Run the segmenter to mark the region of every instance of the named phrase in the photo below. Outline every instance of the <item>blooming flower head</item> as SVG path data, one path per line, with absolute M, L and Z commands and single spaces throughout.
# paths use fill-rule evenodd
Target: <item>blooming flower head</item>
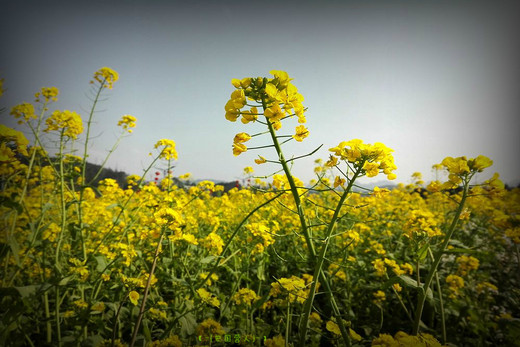
M 271 283 L 271 289 L 269 294 L 274 297 L 284 296 L 288 297 L 289 302 L 293 302 L 304 303 L 308 295 L 309 290 L 306 290 L 306 284 L 304 280 L 300 278 L 295 276 L 291 276 L 290 278 L 282 278 L 278 279 L 278 281 Z
M 132 127 L 133 129 L 136 125 L 136 119 L 134 116 L 128 115 L 123 115 L 121 119 L 119 121 L 117 125 L 122 127 L 124 131 L 128 131 L 128 133 L 132 133 Z
M 464 279 L 457 275 L 455 275 L 451 274 L 446 277 L 446 281 L 448 285 L 451 292 L 450 297 L 450 298 L 454 298 L 458 295 L 460 290 L 464 287 Z
M 154 213 L 154 217 L 157 224 L 162 225 L 173 225 L 177 226 L 181 224 L 182 222 L 182 217 L 179 212 L 171 208 L 167 207 L 163 207 Z
M 210 305 L 218 308 L 220 305 L 220 301 L 214 296 L 209 292 L 203 288 L 199 288 L 197 291 L 198 294 L 203 302 Z
M 468 161 L 468 165 L 470 169 L 478 172 L 482 172 L 485 168 L 490 167 L 493 163 L 493 161 L 487 157 L 483 156 L 484 155 L 479 155 L 478 157 L 471 159 Z
M 51 115 L 46 121 L 47 127 L 44 131 L 63 131 L 63 136 L 66 136 L 72 139 L 76 139 L 78 135 L 83 132 L 83 126 L 82 121 L 80 115 L 75 112 L 67 110 L 63 111 L 55 110 Z
M 272 124 L 275 130 L 281 129 L 281 120 L 286 116 L 290 116 L 297 115 L 299 123 L 305 123 L 304 108 L 302 104 L 303 96 L 299 94 L 297 88 L 290 82 L 292 81 L 287 72 L 278 70 L 271 70 L 272 78 L 253 78 L 249 77 L 241 79 L 232 79 L 232 85 L 237 89 L 232 92 L 229 101 L 225 104 L 226 118 L 230 121 L 236 121 L 241 114 L 242 116 L 241 122 L 245 124 L 256 121 L 260 114 L 256 106 L 260 105 L 266 110 L 263 114 Z M 251 107 L 250 111 L 241 110 L 247 104 L 247 100 L 255 101 L 259 105 Z
M 461 275 L 465 276 L 464 275 L 468 274 L 468 272 L 473 270 L 477 270 L 479 266 L 479 261 L 478 259 L 471 256 L 462 255 L 455 260 L 458 264 L 458 271 Z
M 301 125 L 300 125 L 296 127 L 296 131 L 295 135 L 292 136 L 296 141 L 301 142 L 302 142 L 304 138 L 305 138 L 309 135 L 309 131 L 308 130 L 305 126 Z
M 113 85 L 113 83 L 117 81 L 119 78 L 119 76 L 117 72 L 107 67 L 104 67 L 95 72 L 93 80 L 89 83 L 93 84 L 94 80 L 100 83 L 102 87 L 112 89 Z
M 335 147 L 329 149 L 329 151 L 334 153 L 334 155 L 340 159 L 354 164 L 355 167 L 361 167 L 361 174 L 365 174 L 368 177 L 376 177 L 381 171 L 391 180 L 396 178 L 396 175 L 392 172 L 397 169 L 394 163 L 394 159 L 392 154 L 393 150 L 381 143 L 369 144 L 364 144 L 362 140 L 358 139 L 348 141 L 344 141 L 340 143 Z
M 224 243 L 221 237 L 217 234 L 213 232 L 211 232 L 203 241 L 203 243 L 204 247 L 208 249 L 212 254 L 219 254 L 221 253 L 223 249 Z
M 176 144 L 173 140 L 165 139 L 161 139 L 155 144 L 154 148 L 158 148 L 162 146 L 164 146 L 161 151 L 160 156 L 160 158 L 166 159 L 167 160 L 176 159 L 179 157 L 175 148 Z
M 17 124 L 22 124 L 23 122 L 27 122 L 31 119 L 36 119 L 37 117 L 35 114 L 34 106 L 32 104 L 28 103 L 23 103 L 21 104 L 13 107 L 11 110 L 10 114 L 14 116 L 17 120 L 18 119 L 23 117 L 23 120 L 19 120 Z
M 253 302 L 259 299 L 259 298 L 256 293 L 252 290 L 247 288 L 241 288 L 238 292 L 234 294 L 233 299 L 237 305 L 243 304 L 247 306 L 251 306 L 252 302 Z
M 140 297 L 139 293 L 135 291 L 131 291 L 128 297 L 132 304 L 136 306 L 138 303 L 139 297 Z
M 444 158 L 441 164 L 448 172 L 448 181 L 443 184 L 442 188 L 453 188 L 458 186 L 464 179 L 477 172 L 482 172 L 486 168 L 492 165 L 493 161 L 484 156 L 480 155 L 478 157 L 474 158 L 468 160 L 465 156 L 457 157 L 458 158 L 448 157 Z
M 373 302 L 376 304 L 380 304 L 386 300 L 386 296 L 384 292 L 380 290 L 379 290 L 374 293 L 373 294 L 374 297 Z
M 14 129 L 7 127 L 4 125 L 0 124 L 0 161 L 9 161 L 15 157 L 15 154 L 12 150 L 8 144 L 14 144 L 18 152 L 24 155 L 28 155 L 27 150 L 27 146 L 29 142 L 26 138 L 23 133 Z
M 196 330 L 196 334 L 202 336 L 218 335 L 222 335 L 226 333 L 225 332 L 221 325 L 221 324 L 210 318 L 205 320 L 197 326 Z
M 40 102 L 42 97 L 44 98 L 44 102 L 46 103 L 50 101 L 58 101 L 57 97 L 59 93 L 59 92 L 58 88 L 54 87 L 43 87 L 39 93 L 38 91 L 35 95 L 35 100 L 36 102 Z

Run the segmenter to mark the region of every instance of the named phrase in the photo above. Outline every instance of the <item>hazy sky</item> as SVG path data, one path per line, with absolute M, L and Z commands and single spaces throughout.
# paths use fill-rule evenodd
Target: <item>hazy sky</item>
M 431 166 L 447 156 L 489 156 L 495 163 L 489 172 L 498 171 L 506 183 L 520 179 L 519 151 L 520 147 L 519 124 L 519 7 L 513 1 L 414 1 L 292 1 L 167 1 L 43 2 L 13 1 L 3 5 L 0 17 L 2 48 L 0 52 L 0 73 L 8 90 L 0 100 L 0 107 L 32 101 L 34 93 L 44 86 L 57 86 L 60 90 L 59 101 L 52 108 L 75 110 L 86 120 L 90 106 L 87 96 L 93 72 L 105 65 L 120 73 L 120 79 L 101 104 L 92 133 L 96 136 L 91 149 L 91 161 L 99 163 L 116 139 L 119 129 L 115 126 L 122 115 L 131 114 L 138 118 L 135 132 L 123 141 L 109 162 L 110 167 L 139 175 L 149 162 L 148 154 L 157 140 L 167 138 L 175 140 L 179 154 L 175 175 L 191 172 L 196 179 L 232 180 L 240 177 L 244 166 L 253 166 L 259 175 L 267 175 L 279 168 L 269 164 L 257 165 L 252 161 L 260 154 L 274 160 L 274 150 L 249 151 L 237 157 L 232 156 L 232 139 L 237 132 L 255 133 L 263 130 L 260 124 L 231 123 L 224 118 L 224 106 L 233 90 L 231 78 L 268 76 L 271 69 L 286 70 L 305 99 L 310 136 L 301 143 L 286 145 L 286 156 L 306 154 L 323 143 L 322 149 L 311 159 L 295 162 L 294 173 L 306 182 L 313 177 L 313 159 L 329 157 L 327 149 L 344 140 L 359 138 L 369 143 L 382 142 L 395 150 L 398 182 L 409 182 L 413 171 L 421 171 L 427 180 L 432 179 Z M 255 137 L 247 146 L 268 145 L 268 137 Z M 296 120 L 284 122 L 283 133 L 293 134 Z M 15 124 L 5 112 L 2 116 L 2 123 Z

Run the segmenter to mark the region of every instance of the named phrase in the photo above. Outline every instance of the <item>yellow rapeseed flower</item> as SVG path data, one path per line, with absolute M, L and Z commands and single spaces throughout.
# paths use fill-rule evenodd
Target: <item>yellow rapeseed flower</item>
M 261 164 L 266 163 L 266 161 L 267 161 L 265 157 L 259 155 L 259 159 L 255 159 L 255 161 L 254 159 L 255 163 L 260 165 Z
M 58 88 L 54 87 L 43 87 L 39 93 L 38 91 L 35 95 L 35 101 L 40 103 L 41 99 L 40 99 L 43 95 L 44 101 L 46 103 L 50 101 L 58 101 L 57 97 L 59 93 L 59 92 Z
M 80 115 L 75 112 L 67 110 L 63 111 L 55 110 L 51 115 L 46 121 L 47 127 L 44 131 L 46 132 L 51 131 L 63 131 L 63 135 L 72 139 L 76 139 L 78 135 L 83 132 L 83 126 L 82 121 Z
M 132 304 L 136 306 L 138 305 L 138 301 L 140 296 L 138 292 L 134 291 L 131 291 L 128 296 Z
M 296 134 L 291 136 L 297 141 L 300 142 L 302 142 L 304 138 L 308 137 L 309 133 L 308 129 L 303 126 L 304 125 L 300 125 L 296 127 Z
M 94 80 L 98 82 L 99 82 L 102 87 L 112 89 L 114 82 L 116 82 L 119 78 L 119 77 L 118 73 L 110 68 L 106 67 L 104 67 L 96 71 L 94 75 L 94 79 L 89 83 L 94 84 Z
M 19 120 L 17 124 L 22 124 L 24 121 L 27 122 L 31 119 L 36 119 L 37 117 L 35 113 L 35 110 L 33 105 L 29 103 L 23 103 L 21 104 L 13 107 L 11 110 L 10 114 L 14 116 L 17 119 L 22 118 L 23 116 L 23 120 Z
M 199 288 L 197 291 L 197 292 L 204 303 L 211 305 L 218 308 L 219 306 L 220 308 L 220 301 L 214 296 L 209 292 L 203 288 Z
M 161 139 L 155 144 L 154 148 L 158 148 L 159 147 L 164 146 L 161 151 L 160 156 L 160 158 L 168 160 L 174 159 L 178 159 L 178 154 L 176 150 L 176 145 L 174 141 L 173 140 L 165 139 Z
M 133 116 L 129 115 L 123 115 L 121 119 L 119 121 L 117 125 L 122 127 L 124 131 L 127 131 L 128 133 L 132 133 L 133 130 L 130 128 L 134 128 L 136 125 L 136 123 L 135 123 L 137 119 Z
M 235 293 L 232 299 L 234 300 L 237 305 L 245 304 L 243 305 L 250 306 L 255 301 L 259 299 L 259 298 L 256 293 L 252 290 L 248 288 L 242 288 L 236 293 Z

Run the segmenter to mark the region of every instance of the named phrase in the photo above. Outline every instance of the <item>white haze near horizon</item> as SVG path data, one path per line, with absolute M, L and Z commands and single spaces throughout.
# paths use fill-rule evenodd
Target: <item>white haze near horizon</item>
M 268 76 L 271 69 L 286 70 L 305 99 L 310 136 L 301 143 L 291 143 L 286 146 L 286 156 L 307 154 L 323 144 L 314 157 L 295 162 L 293 171 L 304 183 L 313 178 L 313 159 L 329 157 L 327 149 L 345 140 L 359 138 L 369 143 L 380 142 L 395 150 L 397 182 L 410 182 L 410 174 L 421 171 L 426 181 L 434 179 L 430 166 L 449 156 L 489 156 L 495 164 L 478 179 L 484 180 L 497 170 L 505 182 L 517 184 L 520 178 L 518 156 L 520 145 L 518 107 L 518 6 L 513 2 L 414 2 L 368 1 L 280 2 L 196 1 L 36 2 L 8 2 L 0 15 L 0 29 L 4 37 L 0 54 L 0 76 L 4 78 L 6 91 L 0 102 L 0 108 L 31 101 L 34 93 L 44 86 L 57 86 L 60 90 L 59 100 L 52 108 L 76 110 L 86 120 L 90 106 L 88 83 L 96 69 L 108 65 L 121 75 L 113 90 L 107 90 L 93 124 L 90 161 L 100 164 L 117 137 L 117 122 L 124 113 L 137 116 L 137 127 L 132 135 L 124 139 L 109 161 L 108 167 L 139 175 L 151 160 L 148 154 L 157 140 L 167 138 L 176 140 L 179 157 L 173 174 L 192 173 L 194 179 L 234 180 L 240 178 L 244 167 L 252 166 L 261 177 L 279 169 L 272 165 L 255 165 L 253 161 L 259 154 L 274 160 L 274 150 L 249 151 L 236 158 L 231 154 L 232 136 L 243 131 L 252 134 L 263 130 L 259 124 L 232 123 L 225 120 L 223 107 L 232 91 L 231 78 Z M 280 133 L 292 134 L 297 124 L 295 120 L 287 120 Z M 268 137 L 255 137 L 247 146 L 268 145 Z M 19 128 L 5 111 L 1 123 Z M 363 182 L 380 182 L 382 176 Z

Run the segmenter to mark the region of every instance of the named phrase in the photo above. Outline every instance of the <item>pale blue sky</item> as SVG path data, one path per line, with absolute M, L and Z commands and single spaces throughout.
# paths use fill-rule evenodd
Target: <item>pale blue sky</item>
M 187 1 L 19 2 L 3 5 L 0 22 L 3 43 L 0 52 L 0 73 L 5 79 L 6 91 L 0 105 L 9 107 L 33 99 L 33 94 L 44 86 L 57 86 L 62 93 L 53 108 L 75 110 L 86 118 L 90 103 L 85 95 L 90 87 L 88 83 L 95 71 L 106 65 L 120 73 L 120 79 L 101 106 L 93 131 L 92 161 L 99 163 L 119 133 L 116 124 L 122 115 L 130 114 L 139 118 L 133 135 L 123 140 L 108 166 L 139 175 L 149 161 L 148 153 L 159 138 L 176 140 L 179 156 L 175 174 L 191 172 L 196 179 L 232 180 L 238 178 L 245 166 L 253 166 L 259 175 L 266 175 L 278 169 L 272 165 L 257 166 L 253 161 L 258 154 L 274 159 L 274 150 L 251 151 L 234 158 L 231 148 L 233 136 L 238 132 L 254 133 L 263 130 L 259 125 L 232 123 L 224 119 L 224 106 L 233 90 L 231 78 L 268 76 L 271 69 L 286 70 L 305 99 L 310 136 L 302 142 L 287 145 L 287 154 L 302 155 L 323 144 L 323 148 L 310 160 L 297 161 L 294 173 L 306 182 L 313 177 L 313 159 L 328 157 L 327 149 L 344 140 L 359 138 L 367 142 L 382 142 L 395 150 L 398 182 L 409 182 L 413 171 L 422 171 L 426 180 L 432 179 L 431 166 L 447 156 L 488 156 L 496 162 L 489 172 L 498 171 L 507 183 L 520 179 L 518 157 L 520 147 L 518 102 L 519 52 L 519 7 L 512 2 L 497 1 L 417 2 L 393 1 L 255 2 L 233 1 Z M 282 130 L 291 135 L 297 123 L 293 120 L 285 122 Z M 248 146 L 269 144 L 266 136 L 249 141 Z M 4 112 L 2 122 L 13 124 Z

